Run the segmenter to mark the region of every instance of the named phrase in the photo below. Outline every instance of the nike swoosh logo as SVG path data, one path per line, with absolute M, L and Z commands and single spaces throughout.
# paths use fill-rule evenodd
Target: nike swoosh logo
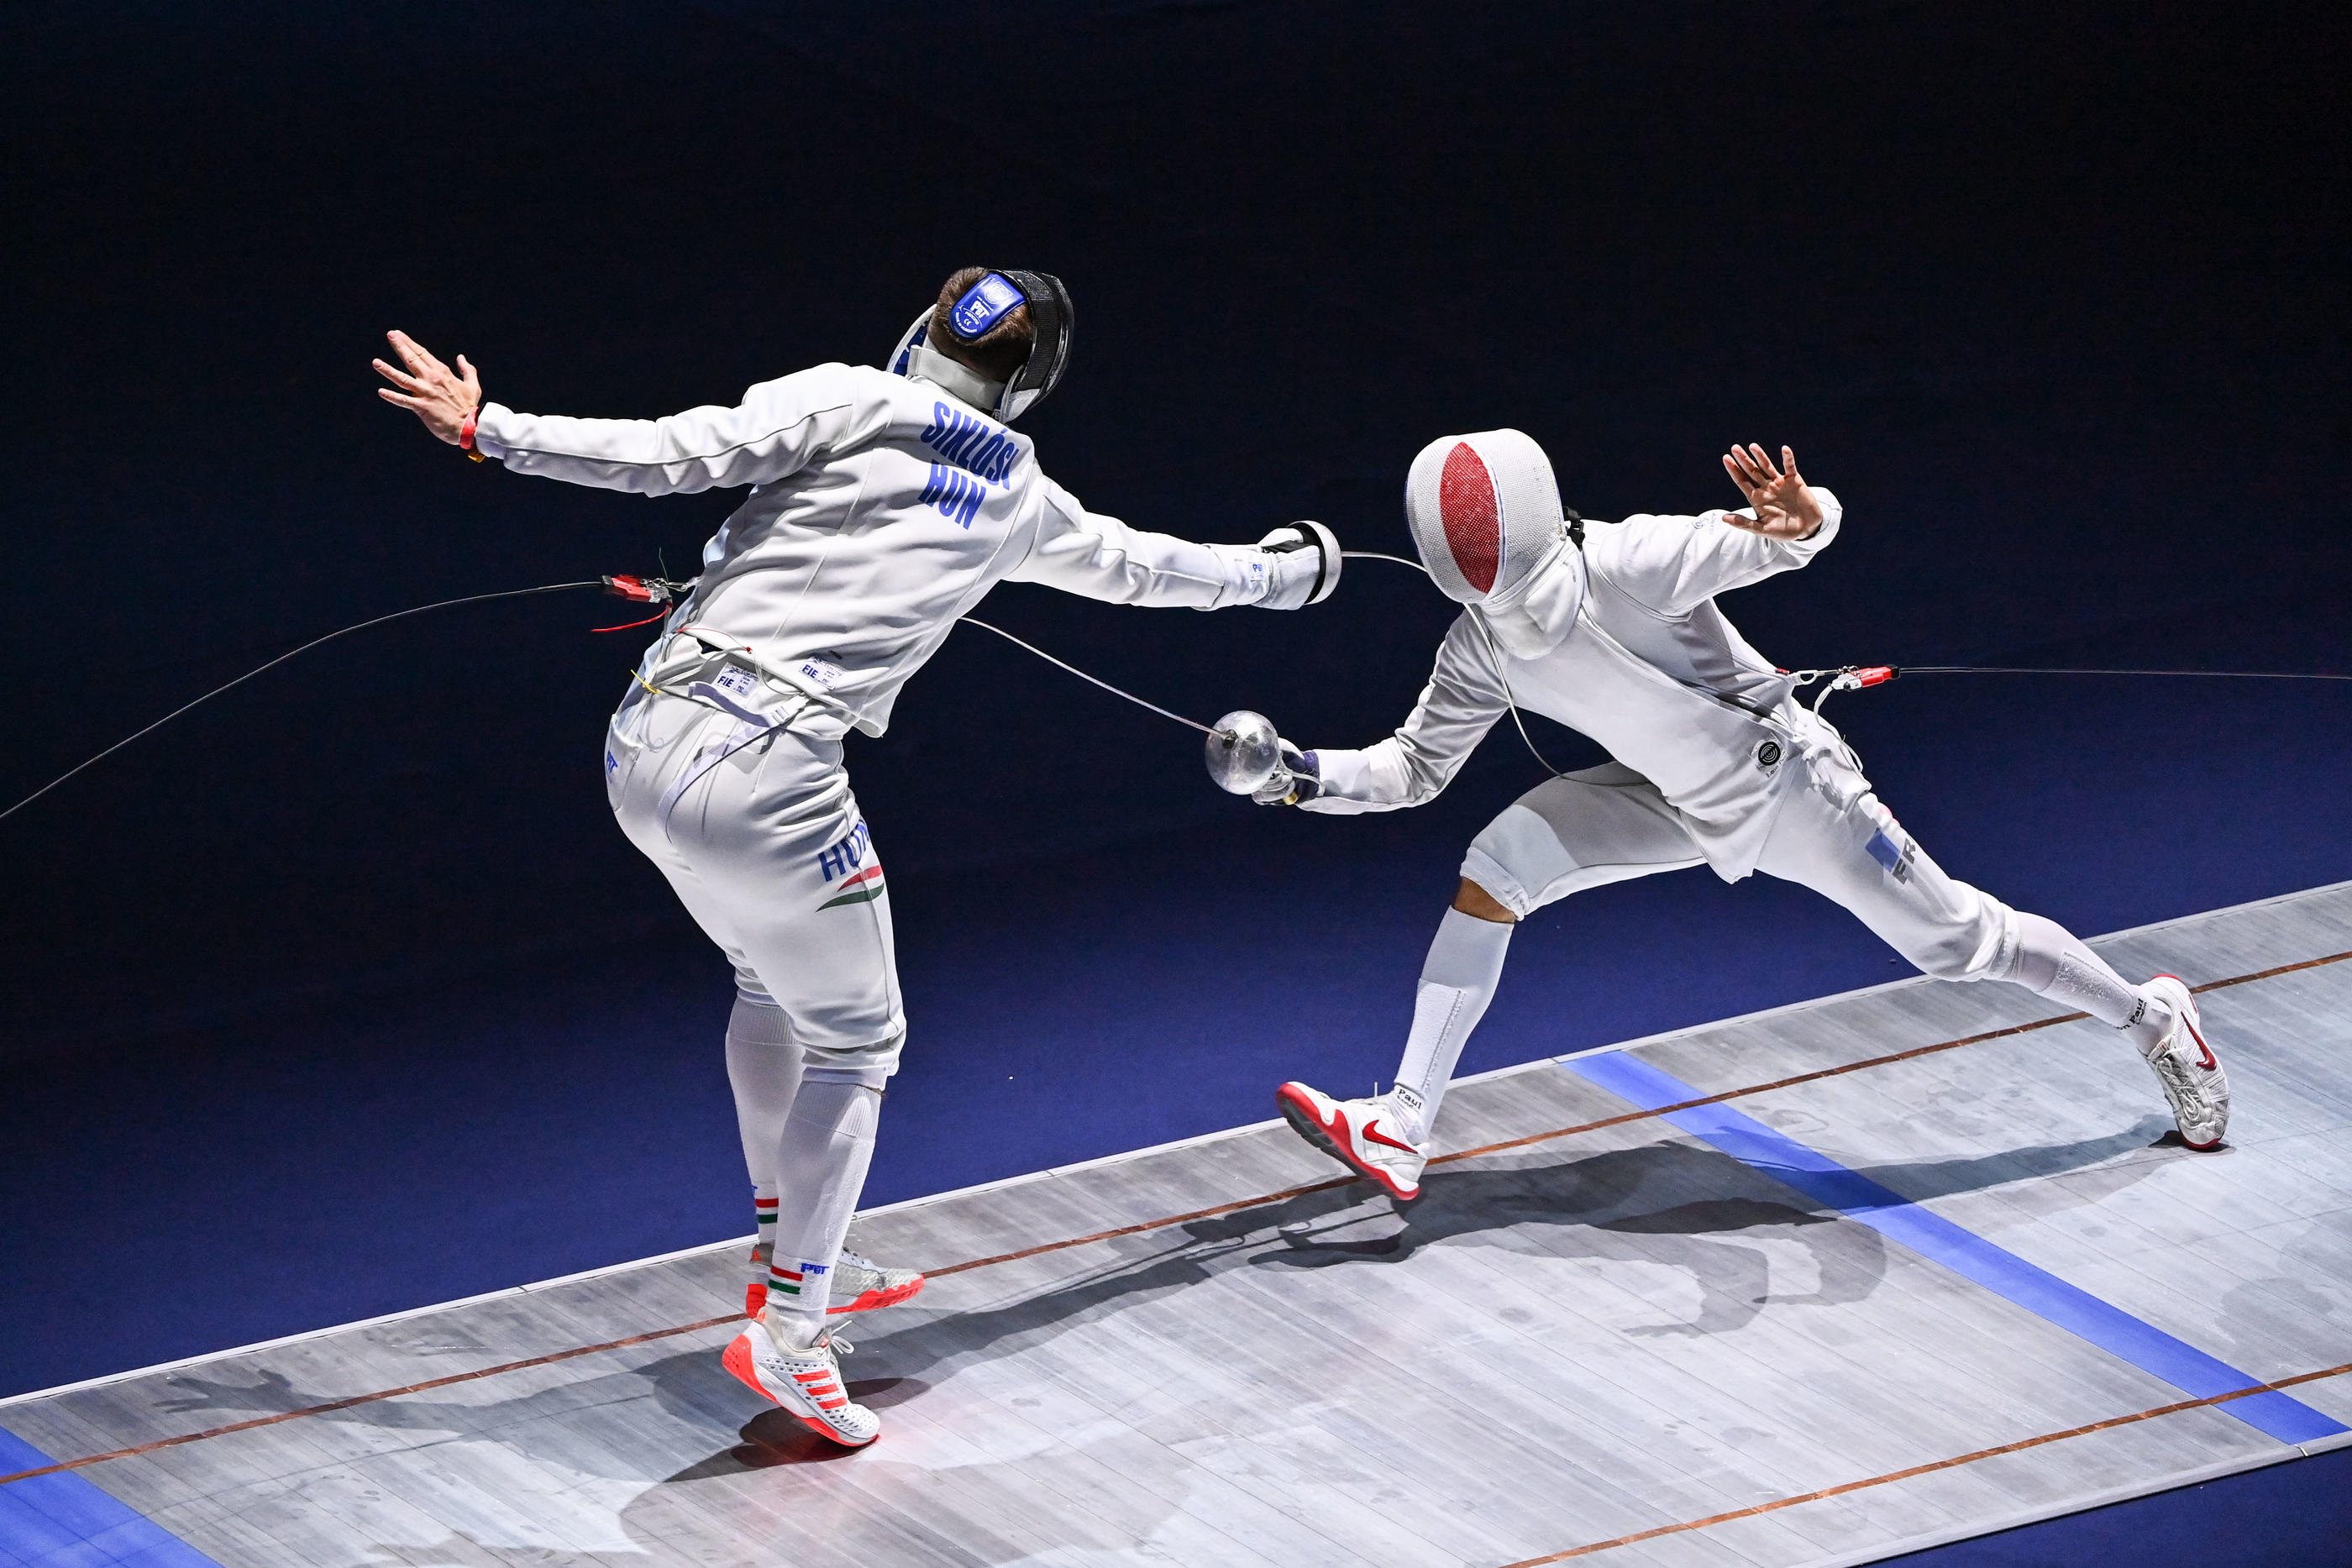
M 1385 1135 L 1380 1131 L 1380 1123 L 1376 1120 L 1364 1127 L 1361 1135 L 1366 1142 L 1376 1143 L 1410 1153 L 1419 1153 L 1412 1145 L 1400 1142 Z

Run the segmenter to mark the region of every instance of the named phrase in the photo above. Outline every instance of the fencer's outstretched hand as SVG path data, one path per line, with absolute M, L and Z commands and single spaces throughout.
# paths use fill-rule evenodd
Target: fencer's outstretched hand
M 1286 740 L 1278 740 L 1281 765 L 1270 780 L 1252 794 L 1254 802 L 1263 805 L 1297 805 L 1318 798 L 1320 792 L 1319 766 L 1316 752 L 1303 751 Z
M 1729 512 L 1723 519 L 1731 526 L 1774 538 L 1800 540 L 1811 538 L 1824 520 L 1824 510 L 1797 470 L 1792 447 L 1781 447 L 1781 466 L 1776 468 L 1760 445 L 1750 444 L 1744 451 L 1735 444 L 1721 462 L 1756 515 L 1754 520 Z
M 404 332 L 394 329 L 386 337 L 406 367 L 405 373 L 378 358 L 373 367 L 394 385 L 377 390 L 386 402 L 412 410 L 438 439 L 454 445 L 460 444 L 464 425 L 482 402 L 479 377 L 464 355 L 457 356 L 455 371 Z

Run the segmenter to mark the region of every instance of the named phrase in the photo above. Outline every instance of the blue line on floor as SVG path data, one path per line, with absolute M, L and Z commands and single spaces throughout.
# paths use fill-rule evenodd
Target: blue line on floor
M 26 1479 L 0 1488 L 0 1568 L 221 1568 L 216 1563 L 79 1475 L 69 1472 Z M 0 1474 L 52 1465 L 56 1460 L 7 1430 L 0 1427 Z
M 1718 1104 L 1670 1113 L 1664 1119 L 1734 1157 L 2107 1351 L 2197 1398 L 2257 1385 L 2261 1381 L 2053 1275 L 1738 1111 Z M 1621 1051 L 1562 1061 L 1560 1065 L 1645 1110 L 1704 1097 L 1702 1092 Z M 2348 1428 L 2285 1394 L 2269 1391 L 2216 1406 L 2284 1443 L 2297 1444 L 2343 1433 Z

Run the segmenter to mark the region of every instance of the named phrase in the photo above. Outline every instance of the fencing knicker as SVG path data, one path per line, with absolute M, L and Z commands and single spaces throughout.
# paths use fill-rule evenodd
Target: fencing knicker
M 607 795 L 623 832 L 661 870 L 693 918 L 730 958 L 744 1000 L 780 1008 L 814 1082 L 836 1077 L 877 1086 L 897 1067 L 905 1028 L 887 889 L 877 854 L 844 768 L 842 744 L 749 721 L 682 697 L 666 695 L 630 704 L 606 741 Z
M 1791 757 L 1784 766 L 1808 768 L 1813 777 L 1784 796 L 1757 865 L 1765 873 L 1807 886 L 1841 904 L 1924 973 L 1951 980 L 2011 979 L 2018 950 L 2017 917 L 2007 904 L 1945 873 L 1904 831 L 1858 772 L 1832 756 Z M 1630 768 L 1612 763 L 1549 780 L 1505 810 L 1473 842 L 1460 873 L 1519 916 L 1580 890 L 1706 862 L 1678 814 L 1655 786 Z

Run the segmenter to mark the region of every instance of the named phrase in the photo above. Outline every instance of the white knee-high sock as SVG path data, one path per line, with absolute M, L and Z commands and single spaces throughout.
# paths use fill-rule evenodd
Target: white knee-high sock
M 835 1080 L 823 1068 L 803 1083 L 783 1128 L 775 1164 L 781 1198 L 766 1312 L 770 1331 L 803 1348 L 813 1343 L 824 1328 L 831 1279 L 868 1169 L 878 1120 L 879 1086 Z
M 2144 1053 L 2160 1043 L 2174 1021 L 2172 1008 L 2160 997 L 2126 983 L 2115 970 L 2071 933 L 2047 918 L 2021 911 L 2017 915 L 2018 948 L 2007 978 L 2058 1003 L 2074 1008 L 2124 1031 Z
M 1428 951 L 1417 989 L 1413 1019 L 1395 1083 L 1388 1096 L 1411 1142 L 1420 1145 L 1429 1138 L 1444 1093 L 1467 1038 L 1486 1010 L 1498 979 L 1514 927 L 1512 924 L 1488 921 L 1449 908 Z
M 747 1168 L 754 1194 L 755 1245 L 751 1261 L 762 1281 L 772 1253 L 778 1195 L 774 1167 L 784 1124 L 803 1079 L 803 1052 L 792 1040 L 785 1015 L 776 1006 L 756 1003 L 739 994 L 730 1018 L 726 1039 L 726 1061 Z

